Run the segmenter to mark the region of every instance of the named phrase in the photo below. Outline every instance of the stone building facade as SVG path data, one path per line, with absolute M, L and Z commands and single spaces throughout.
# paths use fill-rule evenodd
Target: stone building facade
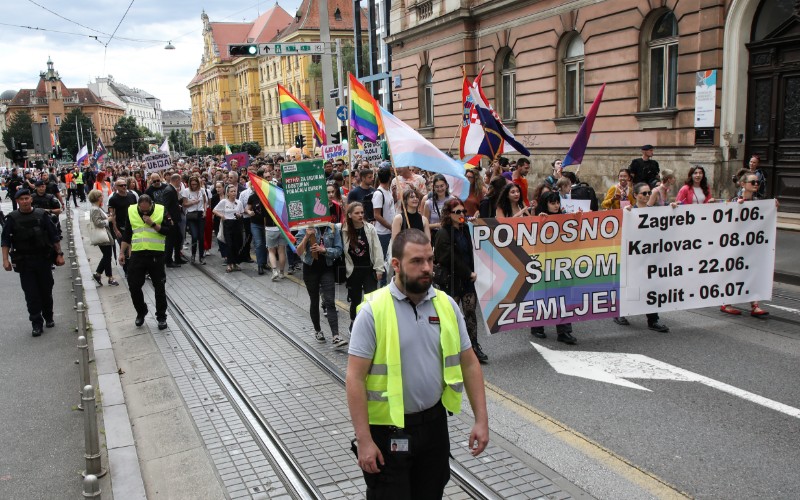
M 599 189 L 612 184 L 619 168 L 628 166 L 644 144 L 653 144 L 661 168 L 673 169 L 683 181 L 691 164 L 703 165 L 712 181 L 715 196 L 729 196 L 734 188 L 730 176 L 748 163 L 750 154 L 760 154 L 762 168 L 769 177 L 768 193 L 779 198 L 783 211 L 800 212 L 800 59 L 800 7 L 792 0 L 702 0 L 698 3 L 669 0 L 422 0 L 393 3 L 389 43 L 392 47 L 394 114 L 417 127 L 442 149 L 448 149 L 461 121 L 462 65 L 471 80 L 483 67 L 483 89 L 507 125 L 532 150 L 533 176 L 549 174 L 551 160 L 564 157 L 585 114 L 603 83 L 607 86 L 579 176 Z M 694 127 L 697 73 L 717 70 L 715 126 L 699 130 Z

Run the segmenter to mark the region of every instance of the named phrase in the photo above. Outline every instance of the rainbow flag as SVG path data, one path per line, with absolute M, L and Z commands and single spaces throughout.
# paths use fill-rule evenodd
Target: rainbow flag
M 232 152 L 226 140 L 225 147 L 225 155 L 231 155 L 232 153 Z
M 264 179 L 248 172 L 251 187 L 261 200 L 270 216 L 282 233 L 288 242 L 290 248 L 296 252 L 295 244 L 297 239 L 291 234 L 288 224 L 288 213 L 284 193 L 282 189 L 270 183 Z
M 315 140 L 318 145 L 326 145 L 326 139 L 324 130 L 319 122 L 313 116 L 309 108 L 302 103 L 285 88 L 280 84 L 278 84 L 279 97 L 281 120 L 281 124 L 288 124 L 303 121 L 310 121 Z M 320 116 L 323 126 L 324 124 L 324 115 Z
M 376 142 L 379 135 L 384 133 L 383 125 L 378 105 L 376 101 L 365 87 L 351 74 L 349 74 L 350 88 L 350 103 L 351 113 L 350 124 L 357 132 L 363 135 L 371 142 Z
M 326 137 L 325 124 L 324 109 L 320 111 L 319 119 L 316 122 L 317 128 L 314 130 L 316 146 L 320 147 L 326 144 Z

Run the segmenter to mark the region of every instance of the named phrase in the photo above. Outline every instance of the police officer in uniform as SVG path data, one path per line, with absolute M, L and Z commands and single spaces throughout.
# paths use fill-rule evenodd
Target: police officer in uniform
M 126 264 L 126 255 L 130 254 L 127 270 L 129 290 L 137 314 L 135 322 L 137 327 L 143 324 L 148 311 L 142 290 L 147 274 L 151 279 L 155 291 L 156 317 L 160 331 L 167 328 L 166 314 L 167 304 L 165 285 L 166 280 L 165 261 L 165 246 L 166 237 L 172 230 L 172 224 L 166 216 L 164 206 L 156 203 L 147 195 L 141 195 L 137 203 L 128 208 L 129 224 L 122 231 L 121 253 L 118 260 L 122 266 Z
M 55 226 L 50 217 L 43 209 L 33 207 L 30 192 L 26 189 L 19 189 L 15 196 L 19 208 L 9 214 L 2 232 L 2 244 L 3 266 L 6 271 L 14 270 L 19 273 L 21 284 L 25 297 L 30 320 L 32 324 L 32 336 L 37 337 L 42 334 L 44 325 L 51 329 L 54 325 L 52 290 L 54 283 L 51 267 L 55 253 L 55 265 L 60 266 L 64 265 L 64 260 Z
M 48 185 L 42 180 L 37 180 L 35 183 L 35 190 L 32 194 L 32 206 L 35 208 L 41 208 L 51 216 L 51 219 L 58 229 L 58 217 L 62 211 L 62 205 L 53 194 L 47 193 Z
M 396 274 L 390 284 L 366 296 L 355 319 L 351 335 L 346 382 L 348 403 L 356 437 L 358 462 L 364 473 L 368 499 L 441 499 L 449 476 L 449 439 L 447 412 L 459 413 L 461 409 L 462 387 L 466 389 L 475 417 L 469 440 L 470 453 L 475 457 L 484 450 L 489 441 L 488 422 L 482 372 L 468 336 L 463 316 L 454 301 L 443 292 L 432 287 L 433 253 L 429 239 L 420 230 L 408 229 L 397 236 L 392 245 L 392 266 Z

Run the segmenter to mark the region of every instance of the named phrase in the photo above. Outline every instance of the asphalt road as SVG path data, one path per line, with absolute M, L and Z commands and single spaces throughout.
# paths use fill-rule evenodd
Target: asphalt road
M 776 284 L 774 301 L 761 302 L 773 317 L 765 322 L 745 315 L 734 317 L 722 314 L 715 308 L 664 314 L 662 319 L 672 331 L 663 335 L 647 330 L 645 317 L 632 317 L 630 327 L 620 327 L 610 320 L 577 323 L 573 326 L 580 345 L 569 346 L 556 342 L 554 328 L 547 327 L 548 339 L 538 341 L 523 329 L 480 339 L 491 360 L 483 369 L 487 381 L 550 416 L 692 497 L 725 499 L 748 498 L 800 498 L 800 449 L 797 445 L 800 428 L 800 409 L 794 417 L 699 382 L 671 380 L 628 379 L 643 390 L 558 373 L 529 342 L 533 341 L 557 352 L 588 351 L 595 353 L 595 361 L 603 358 L 602 353 L 625 353 L 640 354 L 797 409 L 800 401 L 800 287 Z
M 78 358 L 77 336 L 73 331 L 75 321 L 67 267 L 60 267 L 55 271 L 54 308 L 56 326 L 37 338 L 33 338 L 18 274 L 0 269 L 0 291 L 3 307 L 0 317 L 0 378 L 4 382 L 0 393 L 0 451 L 0 499 L 39 499 L 80 498 L 82 489 L 80 471 L 84 469 L 83 413 L 72 409 L 79 404 L 78 372 L 74 360 Z

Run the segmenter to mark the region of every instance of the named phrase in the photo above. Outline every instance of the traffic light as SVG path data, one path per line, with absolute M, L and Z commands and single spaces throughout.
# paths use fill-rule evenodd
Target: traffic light
M 336 133 L 331 134 L 332 138 L 332 144 L 340 144 L 341 140 L 341 134 L 340 132 L 336 132 Z
M 305 147 L 305 139 L 303 135 L 299 135 L 299 146 L 297 146 L 301 148 Z
M 257 44 L 232 44 L 228 46 L 229 48 L 229 55 L 239 57 L 251 57 L 259 55 L 259 49 Z
M 301 148 L 300 139 L 300 135 L 296 135 L 294 139 L 295 141 L 295 147 L 300 148 Z

